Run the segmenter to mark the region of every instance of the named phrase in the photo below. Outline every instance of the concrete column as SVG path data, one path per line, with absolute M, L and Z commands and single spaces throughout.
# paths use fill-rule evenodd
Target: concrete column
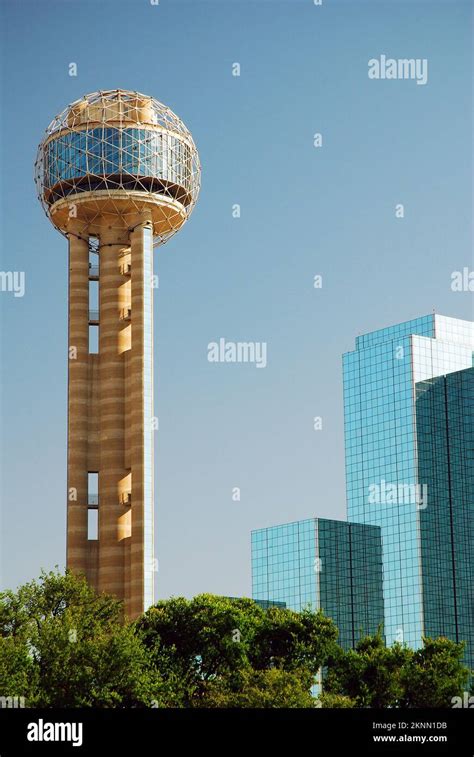
M 129 472 L 125 467 L 125 359 L 122 347 L 123 340 L 122 332 L 129 325 L 123 314 L 128 305 L 124 278 L 121 268 L 121 257 L 128 244 L 128 234 L 104 226 L 100 231 L 99 328 L 99 396 L 100 418 L 99 438 L 100 452 L 99 485 L 99 567 L 98 590 L 110 593 L 127 602 L 124 580 L 124 534 L 120 524 L 124 508 L 120 501 L 124 482 Z
M 87 575 L 89 581 L 97 590 L 112 594 L 123 601 L 125 616 L 136 618 L 153 599 L 153 431 L 151 426 L 153 413 L 153 294 L 151 278 L 153 269 L 152 239 L 146 216 L 136 216 L 133 231 L 112 229 L 104 222 L 100 230 L 99 317 L 99 354 L 88 356 L 89 266 L 88 240 L 70 236 L 70 346 L 75 347 L 74 359 L 70 360 L 69 383 L 68 486 L 77 490 L 77 499 L 69 502 L 68 525 L 68 566 Z M 99 470 L 99 537 L 97 542 L 87 540 L 88 470 Z M 124 270 L 126 262 L 131 263 L 131 275 Z M 127 492 L 131 494 L 131 502 L 126 501 Z
M 131 346 L 129 391 L 130 401 L 130 454 L 132 474 L 132 517 L 130 567 L 131 591 L 130 615 L 133 619 L 145 609 L 144 604 L 152 600 L 153 566 L 152 561 L 153 541 L 153 431 L 151 427 L 153 411 L 152 407 L 153 367 L 152 349 L 153 295 L 151 278 L 152 268 L 152 251 L 146 249 L 147 242 L 145 229 L 146 221 L 142 219 L 142 223 L 134 228 L 130 235 L 132 272 L 131 280 L 132 334 Z
M 67 541 L 67 567 L 77 573 L 87 574 L 88 555 L 87 551 L 88 491 L 88 386 L 89 342 L 88 310 L 89 306 L 89 256 L 88 239 L 80 238 L 71 232 L 69 236 L 69 334 L 68 345 L 69 349 L 68 370 L 68 476 Z

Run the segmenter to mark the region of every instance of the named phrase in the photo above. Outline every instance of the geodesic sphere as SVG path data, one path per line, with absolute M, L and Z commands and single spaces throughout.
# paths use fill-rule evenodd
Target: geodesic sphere
M 55 227 L 65 234 L 73 227 L 83 229 L 89 234 L 98 234 L 103 223 L 112 228 L 126 228 L 143 212 L 152 220 L 155 244 L 164 243 L 182 226 L 193 210 L 200 189 L 200 166 L 198 153 L 191 135 L 181 120 L 168 108 L 157 100 L 139 93 L 122 90 L 108 90 L 91 93 L 69 106 L 51 122 L 39 147 L 35 167 L 35 179 L 38 195 L 46 213 Z

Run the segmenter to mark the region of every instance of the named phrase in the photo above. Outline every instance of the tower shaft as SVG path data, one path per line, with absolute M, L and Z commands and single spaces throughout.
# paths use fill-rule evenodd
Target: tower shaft
M 90 312 L 90 276 L 89 243 L 82 226 L 81 234 L 69 233 L 69 372 L 68 395 L 68 496 L 67 565 L 72 571 L 85 574 L 88 580 L 97 590 L 112 594 L 123 601 L 125 616 L 135 618 L 153 602 L 153 339 L 153 236 L 148 219 L 142 213 L 130 230 L 111 228 L 103 220 L 99 233 L 99 315 Z M 98 353 L 91 352 L 89 331 L 92 323 L 98 323 Z M 88 521 L 98 512 L 98 534 L 96 539 Z

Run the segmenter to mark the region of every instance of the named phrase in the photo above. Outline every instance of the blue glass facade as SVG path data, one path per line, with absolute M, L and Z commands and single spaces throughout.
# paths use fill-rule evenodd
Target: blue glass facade
M 189 146 L 181 139 L 169 134 L 152 129 L 98 127 L 81 131 L 68 131 L 54 138 L 45 145 L 45 163 L 44 186 L 49 189 L 63 182 L 72 182 L 89 177 L 115 177 L 115 182 L 120 177 L 148 177 L 189 188 L 191 176 L 191 152 Z
M 298 610 L 306 606 L 317 607 L 316 550 L 315 519 L 311 519 L 253 531 L 251 536 L 252 544 L 252 598 L 285 602 L 290 609 Z
M 343 360 L 347 504 L 349 521 L 380 526 L 382 535 L 384 581 L 385 633 L 388 644 L 398 639 L 414 647 L 420 646 L 424 628 L 422 566 L 420 556 L 420 516 L 429 502 L 429 488 L 419 475 L 415 383 L 440 375 L 468 368 L 473 365 L 474 332 L 472 323 L 432 314 L 405 323 L 376 331 L 357 338 L 355 351 L 345 354 Z
M 383 622 L 382 561 L 380 528 L 316 518 L 252 531 L 252 595 L 255 600 L 286 603 L 287 607 L 298 611 L 308 607 L 314 610 L 321 609 L 334 620 L 339 631 L 339 641 L 344 648 L 352 648 L 360 637 L 368 633 L 375 633 Z
M 424 634 L 433 637 L 443 636 L 466 643 L 464 660 L 469 669 L 474 670 L 474 420 L 474 367 L 424 381 L 416 384 L 416 415 L 419 477 L 426 482 L 429 495 L 427 507 L 419 511 L 420 555 L 421 559 L 424 624 Z

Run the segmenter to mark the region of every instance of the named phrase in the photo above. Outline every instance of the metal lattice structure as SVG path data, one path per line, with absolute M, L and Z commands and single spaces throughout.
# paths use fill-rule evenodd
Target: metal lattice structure
M 107 222 L 110 228 L 128 228 L 131 220 L 146 208 L 152 219 L 155 245 L 165 243 L 188 219 L 196 203 L 200 187 L 200 161 L 192 136 L 184 124 L 170 109 L 154 98 L 135 92 L 117 89 L 91 93 L 71 104 L 52 120 L 39 147 L 35 167 L 35 181 L 39 198 L 47 216 L 60 232 L 67 235 L 71 227 L 84 229 L 89 234 L 98 233 L 99 223 Z

